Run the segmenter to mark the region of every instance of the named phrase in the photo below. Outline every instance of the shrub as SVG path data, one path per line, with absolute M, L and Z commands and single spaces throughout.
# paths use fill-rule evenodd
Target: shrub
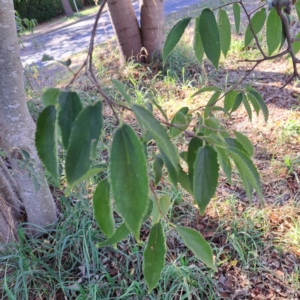
M 14 5 L 19 14 L 20 18 L 36 19 L 38 23 L 39 23 L 51 20 L 51 19 L 64 14 L 63 6 L 62 5 L 61 0 L 14 0 Z M 81 10 L 84 5 L 93 5 L 95 1 L 91 0 L 76 0 L 77 8 Z M 73 1 L 74 0 L 70 0 L 71 6 L 75 12 L 75 7 Z

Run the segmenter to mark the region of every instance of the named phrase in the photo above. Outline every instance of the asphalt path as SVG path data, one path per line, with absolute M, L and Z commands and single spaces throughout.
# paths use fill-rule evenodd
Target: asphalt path
M 53 31 L 49 27 L 49 32 L 47 32 L 31 39 L 27 39 L 23 44 L 23 47 L 20 51 L 21 59 L 23 66 L 35 64 L 40 67 L 49 63 L 41 61 L 44 54 L 50 55 L 57 60 L 62 60 L 68 58 L 72 55 L 86 50 L 89 44 L 90 35 L 94 22 L 94 17 L 91 17 L 84 20 Z M 95 44 L 99 44 L 114 36 L 114 31 L 107 12 L 105 12 L 100 18 L 95 39 Z M 166 15 L 173 13 L 191 5 L 199 3 L 202 0 L 165 0 L 164 9 Z M 137 0 L 133 5 L 138 18 L 139 16 L 139 6 Z

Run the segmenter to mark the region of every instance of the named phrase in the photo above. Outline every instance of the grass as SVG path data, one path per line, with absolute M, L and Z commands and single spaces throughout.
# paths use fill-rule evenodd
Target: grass
M 298 181 L 300 175 L 299 140 L 299 99 L 293 95 L 300 90 L 294 85 L 282 91 L 277 88 L 282 81 L 281 69 L 289 66 L 282 61 L 277 61 L 272 66 L 264 65 L 245 84 L 253 84 L 264 96 L 270 109 L 270 121 L 266 125 L 261 117 L 254 117 L 253 123 L 249 122 L 243 109 L 236 110 L 231 119 L 221 116 L 223 123 L 228 127 L 246 133 L 255 146 L 254 162 L 260 171 L 266 203 L 264 207 L 254 200 L 252 204 L 247 199 L 239 176 L 234 172 L 232 185 L 228 185 L 225 175 L 221 174 L 217 193 L 209 205 L 204 216 L 200 216 L 190 196 L 182 190 L 177 190 L 168 183 L 165 177 L 158 193 L 170 195 L 172 203 L 168 216 L 173 223 L 189 227 L 201 232 L 204 237 L 211 245 L 217 266 L 217 272 L 208 269 L 188 251 L 175 232 L 163 222 L 163 227 L 167 236 L 168 251 L 160 282 L 155 290 L 148 295 L 142 272 L 142 255 L 145 242 L 135 246 L 133 236 L 129 236 L 115 247 L 97 248 L 96 244 L 104 239 L 94 219 L 91 204 L 92 192 L 100 178 L 96 177 L 80 185 L 66 198 L 60 190 L 54 190 L 53 193 L 61 214 L 59 223 L 50 233 L 46 233 L 40 238 L 26 239 L 21 226 L 18 231 L 20 242 L 0 256 L 0 299 L 202 299 L 283 299 L 298 299 L 300 288 L 299 280 L 300 250 L 300 195 Z M 193 98 L 192 94 L 203 86 L 232 84 L 250 68 L 249 64 L 238 64 L 235 60 L 257 57 L 256 49 L 245 50 L 239 37 L 235 37 L 227 59 L 222 61 L 219 72 L 215 71 L 207 60 L 202 68 L 198 64 L 191 50 L 192 31 L 190 27 L 183 40 L 169 58 L 165 69 L 154 63 L 146 66 L 131 62 L 120 68 L 118 64 L 119 57 L 114 39 L 96 48 L 95 69 L 106 92 L 115 99 L 121 101 L 121 96 L 111 83 L 111 79 L 117 79 L 126 84 L 127 91 L 135 102 L 143 105 L 153 98 L 166 109 L 170 118 L 180 108 L 187 105 L 192 109 L 206 103 L 209 95 Z M 45 88 L 55 86 L 63 88 L 72 76 L 61 66 L 53 65 L 41 70 L 28 70 L 27 83 L 28 106 L 35 120 L 42 108 L 40 97 Z M 85 105 L 97 101 L 100 96 L 85 77 L 81 76 L 73 87 L 80 95 Z M 109 145 L 116 128 L 111 111 L 106 113 L 100 160 L 107 161 Z M 175 138 L 180 150 L 185 150 L 189 138 L 182 136 Z M 186 11 L 170 16 L 166 21 L 168 28 Z M 131 114 L 123 113 L 123 121 L 135 125 L 135 121 Z M 150 224 L 146 223 L 142 229 L 142 242 L 147 238 Z M 189 10 L 190 15 L 199 13 L 199 5 Z M 84 55 L 80 54 L 71 59 L 75 62 L 82 60 Z M 155 151 L 154 147 L 148 149 L 150 158 Z M 122 221 L 116 214 L 117 225 Z M 72 67 L 78 68 L 79 63 Z

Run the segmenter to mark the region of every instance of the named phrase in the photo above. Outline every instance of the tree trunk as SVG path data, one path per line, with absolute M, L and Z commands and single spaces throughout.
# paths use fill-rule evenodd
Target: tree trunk
M 14 237 L 15 227 L 23 212 L 26 217 L 28 233 L 35 234 L 39 231 L 39 226 L 43 227 L 56 221 L 57 217 L 56 208 L 44 175 L 42 166 L 37 154 L 34 143 L 35 125 L 28 111 L 24 86 L 22 65 L 20 60 L 19 47 L 15 25 L 13 0 L 3 1 L 0 7 L 0 150 L 2 149 L 6 155 L 4 159 L 0 158 L 0 244 L 7 242 Z
M 120 53 L 120 59 L 122 64 L 126 61 L 132 57 L 139 61 L 141 52 L 142 46 L 141 34 L 137 19 L 133 8 L 131 0 L 108 0 L 107 2 L 110 18 L 114 28 L 118 42 Z
M 141 29 L 142 35 L 142 42 L 145 49 L 146 55 L 146 61 L 149 62 L 157 58 L 161 58 L 162 51 L 164 43 L 164 5 L 163 0 L 140 0 Z
M 69 17 L 73 16 L 73 12 L 74 13 L 70 3 L 69 0 L 61 0 L 64 10 L 65 13 L 67 17 Z

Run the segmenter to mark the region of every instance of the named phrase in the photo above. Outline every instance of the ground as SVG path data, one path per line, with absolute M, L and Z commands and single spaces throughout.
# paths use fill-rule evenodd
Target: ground
M 141 269 L 144 244 L 134 245 L 131 235 L 115 248 L 109 247 L 98 250 L 96 244 L 104 239 L 95 222 L 90 204 L 91 193 L 96 183 L 92 180 L 75 188 L 69 198 L 64 197 L 62 190 L 53 188 L 53 193 L 61 212 L 61 220 L 57 228 L 50 236 L 32 241 L 23 239 L 17 249 L 7 254 L 1 261 L 0 273 L 5 274 L 1 292 L 10 300 L 10 293 L 18 299 L 25 299 L 24 293 L 32 299 L 274 299 L 300 299 L 299 267 L 300 261 L 300 120 L 298 80 L 281 90 L 291 69 L 289 61 L 282 58 L 270 63 L 264 63 L 243 83 L 242 88 L 250 84 L 262 94 L 269 109 L 269 121 L 265 122 L 262 115 L 254 115 L 251 123 L 244 109 L 237 110 L 231 117 L 219 115 L 226 126 L 244 133 L 249 137 L 255 148 L 254 162 L 260 173 L 265 201 L 263 206 L 256 197 L 249 203 L 239 176 L 234 171 L 232 184 L 228 183 L 225 175 L 221 173 L 217 192 L 204 215 L 200 215 L 191 198 L 184 190 L 177 190 L 168 183 L 167 176 L 157 188 L 157 193 L 170 195 L 173 204 L 168 216 L 172 222 L 197 229 L 211 245 L 217 266 L 217 272 L 208 269 L 187 249 L 174 232 L 163 222 L 168 238 L 167 242 L 168 250 L 165 267 L 159 285 L 151 294 L 147 293 Z M 204 86 L 216 85 L 222 87 L 236 83 L 253 65 L 238 60 L 258 57 L 258 51 L 254 48 L 243 49 L 242 36 L 235 36 L 227 59 L 222 59 L 220 68 L 217 72 L 207 60 L 201 69 L 191 51 L 192 25 L 176 50 L 172 54 L 165 69 L 158 63 L 143 65 L 132 63 L 119 67 L 115 40 L 110 40 L 96 49 L 95 70 L 105 90 L 113 97 L 121 100 L 120 94 L 112 87 L 111 78 L 118 79 L 126 84 L 128 92 L 139 105 L 145 103 L 150 95 L 154 95 L 171 117 L 180 108 L 184 106 L 194 109 L 206 103 L 210 94 L 192 98 L 192 94 Z M 64 88 L 73 75 L 60 64 L 37 70 L 30 68 L 26 70 L 29 107 L 34 119 L 42 108 L 40 97 L 45 88 L 55 86 Z M 96 101 L 100 96 L 83 73 L 73 86 L 86 104 Z M 105 139 L 108 144 L 116 128 L 112 114 L 107 107 L 105 111 Z M 180 17 L 188 14 L 186 9 L 167 18 L 167 32 Z M 72 58 L 72 69 L 77 70 L 86 54 L 78 54 Z M 190 137 L 182 136 L 176 140 L 179 149 L 185 150 Z M 136 122 L 132 115 L 124 113 L 124 121 L 135 126 Z M 146 241 L 149 231 L 149 223 L 142 228 L 142 240 Z M 202 6 L 194 6 L 188 10 L 189 15 L 197 15 Z M 103 161 L 107 159 L 107 146 L 101 152 Z M 121 222 L 120 218 L 116 215 L 117 222 Z

